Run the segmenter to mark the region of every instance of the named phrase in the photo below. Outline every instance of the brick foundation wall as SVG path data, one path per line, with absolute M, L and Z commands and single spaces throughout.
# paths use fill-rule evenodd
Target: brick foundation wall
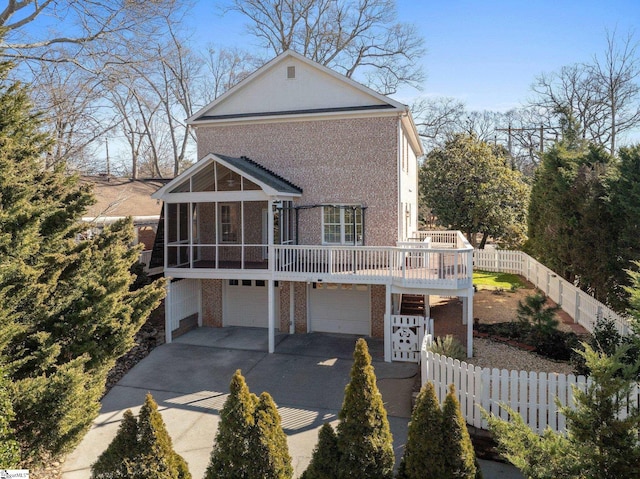
M 371 336 L 375 338 L 384 338 L 384 317 L 386 309 L 386 287 L 383 285 L 372 285 L 371 290 Z
M 280 332 L 289 333 L 290 311 L 290 290 L 292 283 L 288 282 L 282 282 L 282 280 L 279 284 L 280 302 L 280 311 L 279 326 Z
M 223 323 L 222 316 L 222 279 L 201 279 L 202 289 L 202 322 L 203 326 L 216 327 L 222 327 Z
M 295 295 L 295 333 L 307 333 L 307 285 L 303 282 L 296 282 L 293 283 Z

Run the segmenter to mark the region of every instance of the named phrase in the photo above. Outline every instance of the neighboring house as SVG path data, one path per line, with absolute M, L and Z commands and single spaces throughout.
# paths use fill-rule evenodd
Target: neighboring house
M 84 235 L 88 237 L 100 233 L 104 227 L 126 217 L 132 217 L 134 228 L 134 244 L 141 243 L 145 246 L 140 260 L 148 267 L 152 249 L 154 244 L 162 205 L 160 201 L 151 198 L 152 194 L 167 183 L 167 180 L 157 179 L 144 179 L 133 180 L 129 178 L 121 178 L 104 175 L 98 176 L 81 176 L 81 182 L 88 183 L 92 185 L 96 203 L 89 208 L 81 220 L 89 225 Z
M 289 50 L 281 54 L 187 120 L 196 131 L 199 161 L 151 196 L 164 202 L 163 235 L 165 276 L 189 281 L 193 301 L 169 292 L 167 300 L 167 341 L 190 310 L 203 327 L 245 326 L 269 328 L 269 350 L 273 352 L 275 330 L 291 333 L 323 332 L 385 337 L 390 360 L 392 344 L 407 349 L 403 336 L 416 336 L 419 326 L 392 326 L 391 317 L 400 315 L 402 294 L 463 296 L 465 317 L 472 317 L 471 248 L 458 232 L 417 234 L 417 158 L 424 153 L 408 107 Z

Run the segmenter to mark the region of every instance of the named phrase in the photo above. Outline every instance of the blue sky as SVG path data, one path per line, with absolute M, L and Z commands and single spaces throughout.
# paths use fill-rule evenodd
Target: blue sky
M 397 0 L 399 19 L 414 23 L 425 38 L 427 53 L 423 59 L 427 77 L 422 90 L 404 89 L 394 97 L 408 104 L 416 96 L 449 96 L 465 101 L 469 110 L 493 110 L 504 111 L 520 105 L 530 94 L 530 86 L 538 74 L 558 70 L 561 66 L 591 60 L 595 54 L 603 53 L 606 43 L 606 30 L 616 31 L 623 36 L 640 24 L 640 0 L 483 0 L 441 0 L 435 1 Z M 252 39 L 243 34 L 243 17 L 235 13 L 221 17 L 213 1 L 198 0 L 191 13 L 196 27 L 194 37 L 205 43 L 253 48 Z M 636 40 L 640 41 L 640 31 L 635 31 Z

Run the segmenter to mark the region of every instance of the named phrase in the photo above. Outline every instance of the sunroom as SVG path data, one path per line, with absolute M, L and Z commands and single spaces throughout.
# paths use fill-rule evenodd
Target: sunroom
M 152 197 L 164 201 L 163 217 L 160 225 L 164 239 L 164 258 L 165 274 L 175 270 L 248 270 L 256 272 L 268 269 L 268 245 L 291 243 L 293 218 L 290 212 L 293 199 L 301 196 L 302 190 L 249 159 L 210 154 L 188 170 L 156 192 Z

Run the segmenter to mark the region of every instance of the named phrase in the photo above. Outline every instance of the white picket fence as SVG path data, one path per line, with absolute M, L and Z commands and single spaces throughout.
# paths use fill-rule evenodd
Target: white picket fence
M 598 319 L 605 318 L 613 320 L 619 333 L 623 335 L 628 335 L 630 328 L 628 320 L 601 303 L 525 253 L 520 251 L 496 250 L 474 250 L 474 270 L 515 273 L 523 276 L 546 294 L 577 322 L 591 333 Z
M 560 413 L 556 399 L 562 405 L 573 406 L 574 387 L 585 391 L 591 380 L 583 376 L 538 372 L 513 371 L 483 368 L 428 351 L 430 336 L 426 334 L 421 351 L 422 384 L 428 381 L 433 382 L 440 402 L 444 401 L 450 384 L 454 384 L 463 415 L 467 423 L 481 429 L 487 429 L 487 422 L 481 411 L 484 410 L 503 419 L 508 419 L 508 412 L 500 405 L 505 404 L 520 414 L 526 424 L 534 431 L 541 434 L 547 427 L 556 432 L 566 432 L 566 420 L 564 415 Z M 628 409 L 621 411 L 621 417 L 626 417 L 630 408 L 640 406 L 640 386 L 636 385 L 629 397 Z

